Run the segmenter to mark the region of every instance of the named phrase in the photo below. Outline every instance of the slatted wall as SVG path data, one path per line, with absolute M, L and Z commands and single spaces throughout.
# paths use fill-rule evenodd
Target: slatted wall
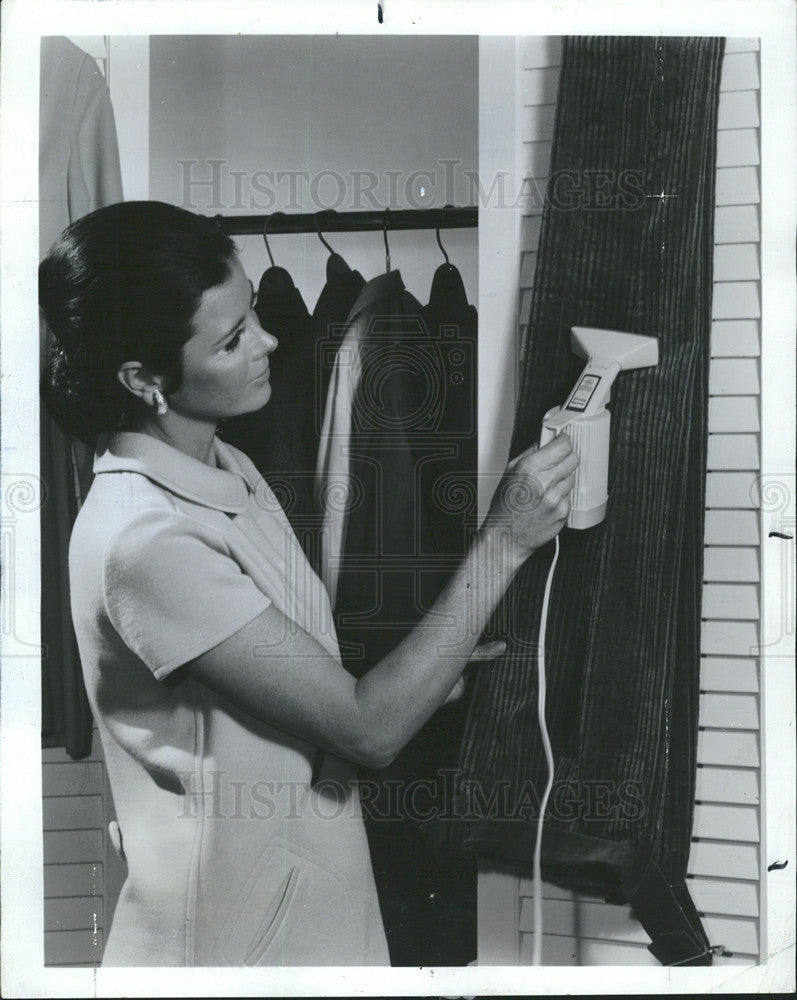
M 755 652 L 759 641 L 759 521 L 753 485 L 759 473 L 760 392 L 759 67 L 757 39 L 732 39 L 726 45 L 719 107 L 713 314 L 711 350 L 708 467 L 705 534 L 699 757 L 694 834 L 689 866 L 690 889 L 712 944 L 725 946 L 716 964 L 756 964 L 762 952 L 760 814 L 759 665 Z M 536 262 L 545 181 L 549 168 L 561 44 L 554 38 L 519 39 L 517 72 L 518 126 L 526 200 L 523 218 L 519 344 L 525 340 Z M 546 885 L 543 919 L 544 933 L 543 962 L 547 965 L 657 965 L 645 946 L 650 942 L 628 907 L 613 906 Z M 480 878 L 480 964 L 495 962 L 531 963 L 533 886 L 531 881 L 484 871 Z
M 72 761 L 61 749 L 48 749 L 43 752 L 44 903 L 44 931 L 45 965 L 93 965 L 100 963 L 106 925 L 104 901 L 106 880 L 106 844 L 105 799 L 108 794 L 103 759 L 96 751 L 98 742 L 95 733 L 94 750 L 86 760 Z

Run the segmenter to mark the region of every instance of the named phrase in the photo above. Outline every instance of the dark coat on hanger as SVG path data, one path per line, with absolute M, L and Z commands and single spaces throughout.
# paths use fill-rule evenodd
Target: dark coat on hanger
M 339 254 L 333 252 L 328 258 L 326 268 L 326 282 L 320 294 L 313 313 L 317 339 L 316 390 L 316 426 L 320 429 L 323 418 L 325 401 L 335 357 L 346 326 L 346 321 L 358 296 L 365 285 L 365 280 L 359 271 L 353 270 Z
M 357 329 L 361 370 L 352 400 L 349 473 L 359 498 L 349 513 L 335 608 L 338 634 L 345 666 L 358 677 L 385 656 L 423 616 L 460 560 L 466 544 L 458 485 L 463 481 L 457 429 L 464 423 L 461 392 L 446 393 L 453 373 L 473 377 L 464 361 L 471 356 L 456 337 L 429 336 L 420 303 L 406 290 L 397 270 L 368 281 L 349 315 L 348 330 Z M 455 867 L 443 863 L 419 834 L 418 819 L 404 813 L 389 823 L 366 816 L 366 827 L 393 965 L 463 965 L 475 958 L 476 867 L 460 861 Z M 455 762 L 463 722 L 464 703 L 442 707 L 388 768 L 362 775 L 377 792 L 376 813 L 385 810 L 390 783 L 405 787 L 421 778 L 435 780 L 437 770 Z M 475 334 L 475 313 L 453 311 Z M 433 801 L 442 806 L 442 791 L 430 791 Z M 460 536 L 451 528 L 458 521 Z
M 459 270 L 448 262 L 438 267 L 434 275 L 428 304 L 423 308 L 423 318 L 430 337 L 437 346 L 443 365 L 442 396 L 437 440 L 447 443 L 449 453 L 424 465 L 422 488 L 424 495 L 435 498 L 428 508 L 433 522 L 438 550 L 463 555 L 467 548 L 469 530 L 476 527 L 477 513 L 476 477 L 478 454 L 477 397 L 478 391 L 477 368 L 477 311 L 469 302 Z
M 272 394 L 268 402 L 261 410 L 229 419 L 222 425 L 220 437 L 246 453 L 277 495 L 310 561 L 315 557 L 313 540 L 317 524 L 313 487 L 317 447 L 317 435 L 314 424 L 315 326 L 301 295 L 288 272 L 282 267 L 272 266 L 262 275 L 255 310 L 263 328 L 277 337 L 280 343 L 270 358 Z
M 356 332 L 361 368 L 351 404 L 349 476 L 363 497 L 348 515 L 335 603 L 341 643 L 352 642 L 344 650 L 344 663 L 359 676 L 389 652 L 427 611 L 467 547 L 469 529 L 475 528 L 476 401 L 476 310 L 468 305 L 459 271 L 446 265 L 436 274 L 431 302 L 425 309 L 405 288 L 398 270 L 377 277 L 366 283 L 349 315 L 346 330 Z M 379 606 L 374 608 L 374 593 L 379 595 Z M 423 316 L 433 323 L 431 334 Z
M 361 501 L 348 513 L 342 569 L 338 579 L 336 606 L 341 642 L 347 645 L 343 659 L 349 669 L 359 676 L 385 656 L 422 616 L 425 603 L 419 584 L 418 557 L 435 550 L 425 532 L 426 503 L 416 487 L 422 462 L 437 447 L 436 432 L 444 374 L 423 322 L 421 304 L 406 290 L 398 270 L 369 280 L 354 305 L 347 326 L 357 326 L 361 373 L 352 399 L 349 472 L 361 495 Z

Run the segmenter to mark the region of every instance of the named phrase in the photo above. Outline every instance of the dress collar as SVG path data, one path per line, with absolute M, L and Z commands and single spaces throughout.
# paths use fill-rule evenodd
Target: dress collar
M 255 492 L 257 484 L 251 481 L 228 447 L 216 437 L 214 441 L 213 459 L 216 467 L 204 463 L 149 435 L 135 432 L 121 432 L 103 435 L 99 441 L 93 465 L 95 474 L 124 471 L 139 473 L 177 495 L 204 506 L 231 513 L 241 513 L 248 507 L 250 493 Z

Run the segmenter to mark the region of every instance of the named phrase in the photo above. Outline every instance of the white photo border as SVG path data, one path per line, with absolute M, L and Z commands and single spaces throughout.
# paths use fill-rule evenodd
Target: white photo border
M 39 518 L 19 516 L 13 524 L 13 546 L 24 558 L 9 559 L 6 549 L 8 493 L 27 482 L 19 503 L 35 511 L 38 455 L 38 357 L 29 345 L 38 343 L 37 287 L 38 247 L 38 124 L 39 40 L 41 35 L 268 34 L 450 34 L 511 35 L 614 34 L 718 35 L 761 39 L 762 147 L 762 327 L 768 331 L 762 356 L 762 474 L 794 479 L 795 210 L 795 18 L 792 0 L 671 0 L 666 5 L 642 0 L 568 2 L 496 0 L 383 0 L 384 23 L 377 23 L 377 0 L 308 0 L 294 4 L 260 0 L 6 0 L 2 5 L 0 168 L 2 279 L 0 314 L 2 378 L 3 646 L 0 758 L 2 877 L 2 994 L 11 997 L 425 995 L 629 994 L 787 991 L 794 988 L 794 882 L 795 848 L 794 643 L 766 666 L 766 696 L 762 707 L 769 858 L 789 859 L 789 875 L 769 879 L 765 894 L 770 951 L 768 963 L 756 967 L 670 968 L 589 967 L 576 968 L 484 967 L 438 970 L 329 968 L 315 969 L 60 969 L 43 966 L 42 897 L 42 826 L 39 658 L 29 652 L 39 633 Z M 779 558 L 763 565 L 764 643 L 781 634 L 783 588 Z M 480 247 L 480 273 L 488 268 Z

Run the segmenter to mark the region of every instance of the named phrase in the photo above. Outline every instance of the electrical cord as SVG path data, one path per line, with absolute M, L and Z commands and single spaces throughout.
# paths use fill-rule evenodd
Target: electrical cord
M 555 548 L 545 587 L 541 616 L 538 647 L 538 721 L 548 768 L 548 778 L 540 804 L 533 864 L 534 904 L 534 926 L 533 965 L 538 966 L 542 965 L 542 896 L 541 853 L 544 817 L 554 778 L 554 763 L 553 754 L 545 718 L 546 681 L 545 672 L 545 643 L 550 593 L 555 569 L 559 557 L 560 545 L 558 534 L 555 538 Z

